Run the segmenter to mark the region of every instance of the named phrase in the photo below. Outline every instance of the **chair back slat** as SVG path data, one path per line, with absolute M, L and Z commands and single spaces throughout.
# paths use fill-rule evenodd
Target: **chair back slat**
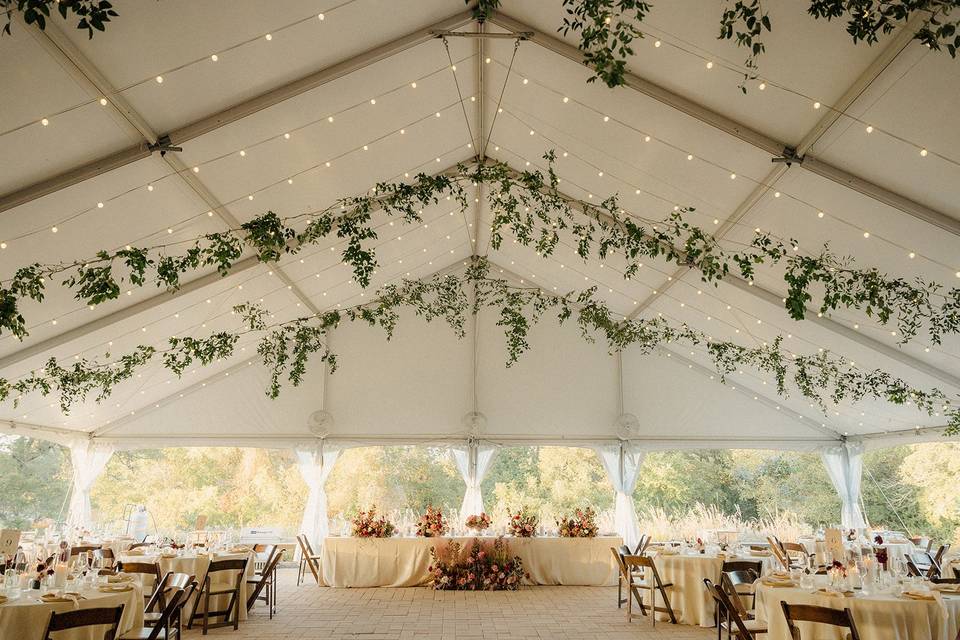
M 800 605 L 781 602 L 783 612 L 792 636 L 796 640 L 800 640 L 799 630 L 795 624 L 797 622 L 805 622 L 828 625 L 848 629 L 850 640 L 861 640 L 849 608 L 837 609 L 813 605 Z
M 246 606 L 248 611 L 252 608 L 274 573 L 278 564 L 282 559 L 285 550 L 281 549 L 278 553 L 272 554 L 269 564 L 265 565 L 260 577 L 255 586 L 253 592 L 248 595 Z
M 763 565 L 762 561 L 740 560 L 735 560 L 731 561 L 724 561 L 721 568 L 721 573 L 732 572 L 752 571 L 758 578 L 763 572 Z
M 52 633 L 73 629 L 95 626 L 107 627 L 103 636 L 104 640 L 115 640 L 123 611 L 123 604 L 116 607 L 87 608 L 68 611 L 62 613 L 52 612 L 43 638 L 50 640 Z

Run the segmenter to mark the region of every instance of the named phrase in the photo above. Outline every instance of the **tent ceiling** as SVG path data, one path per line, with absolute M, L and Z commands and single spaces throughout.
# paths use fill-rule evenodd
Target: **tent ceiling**
M 446 0 L 418 3 L 416 12 L 383 0 L 358 0 L 324 10 L 305 0 L 270 8 L 244 1 L 225 13 L 214 4 L 171 2 L 132 4 L 109 30 L 91 41 L 73 30 L 43 34 L 21 25 L 0 41 L 0 56 L 12 70 L 0 99 L 0 197 L 115 152 L 192 123 L 326 69 L 350 68 L 304 91 L 190 138 L 179 155 L 146 157 L 0 212 L 3 273 L 29 262 L 76 259 L 106 247 L 182 241 L 271 210 L 284 215 L 320 210 L 337 199 L 422 170 L 433 174 L 474 158 L 479 134 L 492 130 L 487 155 L 519 169 L 544 166 L 543 153 L 556 148 L 562 190 L 584 200 L 619 193 L 629 214 L 657 221 L 677 207 L 696 207 L 690 221 L 717 230 L 730 250 L 750 242 L 756 227 L 798 240 L 802 251 L 816 252 L 827 241 L 835 252 L 890 273 L 951 283 L 958 268 L 960 209 L 950 189 L 960 175 L 951 151 L 960 143 L 960 129 L 941 126 L 960 94 L 960 67 L 947 57 L 889 36 L 876 47 L 853 46 L 838 25 L 810 21 L 796 4 L 781 0 L 768 8 L 779 20 L 761 63 L 767 89 L 738 90 L 739 49 L 715 39 L 715 24 L 694 0 L 657 5 L 630 72 L 783 145 L 811 145 L 808 154 L 899 194 L 941 217 L 936 224 L 799 166 L 771 174 L 770 151 L 638 90 L 587 84 L 588 69 L 538 42 L 560 40 L 561 3 L 506 2 L 490 30 L 519 21 L 539 33 L 516 51 L 509 40 L 484 40 L 484 63 L 473 40 L 450 38 L 453 73 L 442 43 L 421 34 L 438 20 L 467 21 L 461 6 Z M 644 355 L 629 350 L 619 359 L 577 337 L 574 327 L 537 327 L 530 351 L 516 367 L 504 368 L 505 351 L 494 319 L 481 317 L 476 333 L 457 341 L 445 327 L 405 320 L 391 343 L 362 326 L 340 329 L 330 338 L 342 367 L 327 383 L 315 371 L 302 389 L 285 388 L 277 402 L 260 395 L 267 375 L 255 361 L 255 337 L 247 337 L 236 358 L 175 377 L 158 366 L 119 386 L 109 399 L 62 414 L 53 398 L 31 397 L 0 407 L 0 419 L 119 438 L 253 437 L 266 429 L 282 437 L 310 437 L 305 417 L 325 406 L 345 435 L 463 434 L 462 414 L 477 408 L 487 417 L 489 433 L 543 437 L 615 436 L 620 410 L 638 414 L 644 439 L 691 443 L 735 441 L 802 447 L 831 438 L 940 425 L 943 420 L 883 403 L 842 404 L 824 414 L 795 391 L 783 399 L 755 372 L 735 373 L 724 387 L 710 378 L 708 357 L 699 349 Z M 828 347 L 866 366 L 883 368 L 918 386 L 960 391 L 960 341 L 953 335 L 937 346 L 922 336 L 901 347 L 888 328 L 863 314 L 846 310 L 797 323 L 766 298 L 785 294 L 781 269 L 764 266 L 751 290 L 725 282 L 715 287 L 660 261 L 651 261 L 629 282 L 617 261 L 583 263 L 567 238 L 548 260 L 507 238 L 496 251 L 488 246 L 490 212 L 483 201 L 464 212 L 444 201 L 423 211 L 424 224 L 416 229 L 378 217 L 378 284 L 461 266 L 477 246 L 508 276 L 561 292 L 593 285 L 620 314 L 664 317 L 743 344 L 759 344 L 783 334 L 788 347 L 804 354 Z M 43 304 L 25 305 L 32 332 L 26 341 L 0 336 L 0 375 L 15 378 L 47 360 L 125 352 L 140 344 L 162 344 L 167 337 L 236 327 L 231 306 L 260 298 L 278 319 L 360 301 L 363 293 L 339 259 L 340 245 L 334 240 L 270 266 L 249 261 L 224 280 L 205 273 L 177 296 L 143 288 L 91 310 L 54 286 Z M 827 109 L 813 109 L 814 99 L 828 106 L 850 98 L 846 111 L 815 135 Z M 98 104 L 105 82 L 126 113 Z

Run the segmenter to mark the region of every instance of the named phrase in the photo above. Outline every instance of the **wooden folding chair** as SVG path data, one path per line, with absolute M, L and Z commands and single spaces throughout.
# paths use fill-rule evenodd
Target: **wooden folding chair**
M 276 569 L 284 554 L 284 550 L 275 550 L 270 555 L 270 560 L 257 578 L 247 580 L 247 585 L 253 585 L 253 590 L 248 596 L 246 604 L 247 611 L 250 611 L 258 600 L 263 600 L 268 607 L 269 616 L 271 620 L 276 608 Z
M 934 560 L 937 565 L 942 568 L 943 560 L 946 555 L 949 551 L 952 546 L 948 543 L 947 543 L 940 546 L 937 551 L 934 555 Z
M 240 599 L 241 588 L 244 582 L 247 558 L 230 558 L 211 561 L 201 583 L 200 590 L 193 608 L 188 626 L 191 630 L 195 620 L 202 619 L 202 633 L 206 636 L 208 629 L 232 625 L 234 630 L 239 629 Z M 210 575 L 225 572 L 236 572 L 236 577 L 232 586 L 228 588 L 216 588 Z M 211 597 L 221 596 L 230 595 L 228 604 L 224 609 L 210 610 Z M 204 611 L 199 613 L 196 611 L 202 598 L 204 605 Z M 221 622 L 210 623 L 209 618 L 222 618 Z
M 802 544 L 790 542 L 781 542 L 781 548 L 788 561 L 787 571 L 791 568 L 800 568 L 804 569 L 808 567 L 809 554 L 806 548 Z
M 167 590 L 167 603 L 152 626 L 146 626 L 133 630 L 122 636 L 121 640 L 159 640 L 162 634 L 163 640 L 179 639 L 182 631 L 179 624 L 178 612 L 185 604 L 185 591 L 178 587 Z
M 611 548 L 618 570 L 618 591 L 617 600 L 618 608 L 622 608 L 622 605 L 625 604 L 630 596 L 629 587 L 628 590 L 627 598 L 623 598 L 623 589 L 625 582 L 624 574 L 628 571 L 624 565 L 623 558 L 628 555 L 631 555 L 628 545 L 622 545 L 617 549 Z
M 305 575 L 305 570 L 308 566 L 318 585 L 322 584 L 320 572 L 320 564 L 321 556 L 314 553 L 308 539 L 305 534 L 299 534 L 296 538 L 301 551 L 301 556 L 298 574 L 297 585 L 300 585 Z
M 755 599 L 755 591 L 754 584 L 755 580 L 761 576 L 763 572 L 763 565 L 762 561 L 742 560 L 724 561 L 721 568 L 721 574 L 734 573 L 738 574 L 731 577 L 737 587 L 736 591 L 739 596 L 748 595 Z M 749 579 L 751 574 L 753 579 Z
M 808 622 L 816 624 L 824 624 L 849 630 L 849 640 L 861 640 L 849 608 L 840 609 L 811 605 L 799 605 L 780 602 L 793 640 L 802 640 L 800 632 L 794 622 Z
M 187 591 L 195 580 L 194 576 L 183 573 L 168 572 L 163 577 L 144 608 L 144 626 L 155 626 L 162 616 L 169 598 L 176 590 Z
M 906 562 L 909 575 L 913 576 L 929 578 L 938 578 L 941 574 L 941 567 L 931 555 L 927 552 L 913 552 L 915 553 L 905 554 Z
M 58 632 L 74 629 L 97 626 L 106 627 L 102 636 L 104 640 L 115 640 L 123 611 L 123 604 L 116 607 L 88 608 L 67 611 L 62 613 L 52 612 L 43 636 L 44 640 L 53 640 L 51 634 Z
M 734 637 L 738 640 L 752 640 L 756 635 L 768 633 L 766 625 L 755 620 L 744 618 L 735 600 L 731 599 L 726 591 L 715 585 L 708 579 L 704 579 L 704 583 L 709 595 L 714 599 L 718 611 L 725 620 L 718 621 L 718 640 L 721 638 L 723 629 L 728 632 L 728 638 Z
M 656 612 L 668 613 L 671 623 L 676 624 L 677 620 L 669 600 L 666 589 L 674 587 L 672 583 L 664 583 L 661 579 L 653 559 L 648 556 L 640 556 L 630 555 L 623 557 L 624 578 L 629 589 L 627 601 L 627 619 L 629 623 L 638 615 L 633 613 L 632 606 L 634 599 L 630 597 L 631 592 L 640 608 L 642 616 L 647 616 L 647 607 L 643 602 L 642 591 L 649 591 L 651 616 L 654 628 L 656 623 Z M 659 608 L 656 604 L 656 596 L 658 592 L 665 606 Z
M 143 594 L 145 602 L 149 602 L 155 592 L 162 581 L 159 565 L 158 563 L 132 562 L 117 562 L 117 571 L 121 573 L 134 574 L 138 574 L 142 576 L 142 582 L 144 587 Z M 148 584 L 148 580 L 152 581 L 152 584 Z

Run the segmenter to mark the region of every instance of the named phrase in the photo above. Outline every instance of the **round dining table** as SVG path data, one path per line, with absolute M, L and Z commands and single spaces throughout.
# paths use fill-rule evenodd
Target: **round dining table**
M 714 627 L 715 605 L 704 584 L 705 577 L 716 583 L 720 578 L 724 562 L 761 562 L 761 573 L 765 574 L 777 568 L 775 558 L 767 554 L 739 556 L 715 553 L 683 552 L 674 552 L 662 550 L 653 550 L 650 554 L 653 558 L 662 582 L 673 584 L 666 591 L 678 623 L 706 627 Z M 668 619 L 666 614 L 658 613 L 658 619 Z M 657 594 L 657 605 L 662 607 L 659 594 Z
M 143 589 L 135 580 L 121 584 L 101 585 L 89 585 L 65 589 L 66 595 L 58 597 L 53 593 L 44 596 L 41 590 L 22 590 L 17 592 L 0 589 L 0 595 L 6 596 L 6 601 L 0 605 L 0 638 L 7 640 L 43 640 L 47 625 L 52 613 L 61 613 L 76 609 L 124 606 L 117 637 L 143 627 L 144 622 L 143 605 Z M 91 640 L 94 636 L 92 627 L 62 632 L 57 635 L 57 640 Z
M 164 553 L 151 551 L 132 554 L 128 552 L 119 556 L 118 560 L 122 563 L 143 563 L 159 565 L 160 576 L 168 572 L 183 573 L 194 576 L 201 587 L 211 560 L 246 559 L 246 566 L 240 588 L 240 612 L 239 617 L 241 621 L 246 619 L 247 580 L 253 578 L 257 556 L 253 549 L 234 552 L 196 552 Z M 235 577 L 224 575 L 213 575 L 212 580 L 212 589 L 217 591 L 233 587 L 232 581 Z M 219 610 L 226 608 L 229 600 L 229 595 L 211 597 L 211 610 Z M 187 604 L 186 612 L 193 611 L 199 593 L 199 589 Z M 148 589 L 153 586 L 152 581 L 146 581 L 143 586 Z M 195 607 L 197 612 L 203 612 L 202 602 Z
M 762 579 L 755 584 L 756 596 L 756 618 L 768 625 L 767 640 L 792 640 L 781 603 L 823 606 L 838 609 L 849 608 L 861 637 L 865 639 L 876 638 L 886 640 L 955 640 L 960 628 L 960 593 L 931 589 L 919 599 L 900 594 L 898 587 L 881 593 L 866 595 L 857 588 L 847 595 L 829 589 L 829 579 L 825 576 L 816 576 L 812 588 L 802 588 L 791 581 L 769 583 Z M 802 622 L 799 627 L 804 640 L 840 639 L 845 637 L 839 630 L 821 625 L 812 626 Z

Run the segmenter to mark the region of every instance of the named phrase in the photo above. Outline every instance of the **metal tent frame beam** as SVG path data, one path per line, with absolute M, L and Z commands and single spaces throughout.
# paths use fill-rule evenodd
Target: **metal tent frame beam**
M 627 72 L 624 77 L 626 86 L 768 153 L 774 157 L 783 157 L 792 151 L 789 145 L 632 73 Z M 801 156 L 793 163 L 814 173 L 956 235 L 960 235 L 960 220 L 926 206 L 812 156 Z M 550 51 L 579 64 L 584 64 L 584 55 L 579 49 L 563 41 L 539 31 L 502 13 L 494 12 L 488 19 L 500 27 L 513 31 L 523 31 L 534 32 L 529 40 Z

